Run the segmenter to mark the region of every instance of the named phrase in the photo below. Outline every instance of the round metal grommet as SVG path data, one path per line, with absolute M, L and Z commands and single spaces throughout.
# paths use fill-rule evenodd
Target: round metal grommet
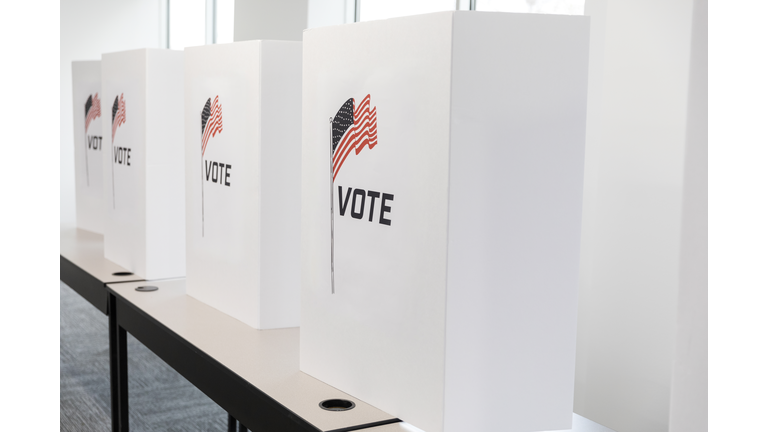
M 134 274 L 131 272 L 116 272 L 111 275 L 116 276 L 130 276 Z
M 351 401 L 342 399 L 330 399 L 322 401 L 318 404 L 322 409 L 330 411 L 345 411 L 353 409 L 355 407 L 355 403 Z
M 135 290 L 141 292 L 146 292 L 157 291 L 159 287 L 155 286 L 140 286 L 135 289 Z

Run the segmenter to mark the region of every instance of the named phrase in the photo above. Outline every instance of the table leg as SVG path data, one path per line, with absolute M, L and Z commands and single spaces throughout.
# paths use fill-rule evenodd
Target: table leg
M 119 326 L 117 322 L 116 299 L 115 295 L 110 295 L 109 304 L 109 339 L 110 361 L 110 376 L 112 420 L 112 428 L 113 432 L 129 432 L 128 410 L 127 345 L 127 334 L 125 330 Z
M 235 418 L 230 414 L 228 414 L 228 432 L 236 432 L 236 426 L 237 422 Z
M 109 349 L 110 371 L 110 384 L 112 431 L 119 432 L 119 420 L 118 381 L 117 348 L 117 329 L 115 309 L 115 296 L 109 295 L 108 311 L 109 321 Z
M 117 325 L 118 364 L 118 380 L 119 420 L 120 432 L 129 432 L 129 422 L 128 415 L 129 411 L 128 400 L 128 378 L 127 349 L 127 334 L 126 330 Z
M 248 432 L 248 430 L 243 423 L 240 423 L 239 426 L 239 432 Z

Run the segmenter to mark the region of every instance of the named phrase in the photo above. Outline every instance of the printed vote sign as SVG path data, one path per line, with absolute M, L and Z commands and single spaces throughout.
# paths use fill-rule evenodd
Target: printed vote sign
M 567 429 L 572 426 L 579 244 L 586 113 L 588 19 L 583 17 L 461 12 L 448 12 L 306 30 L 304 34 L 302 152 L 302 289 L 301 370 L 427 431 L 526 431 Z
M 103 138 L 102 148 L 104 209 L 105 213 L 104 244 L 105 257 L 145 279 L 183 277 L 185 273 L 184 220 L 183 76 L 183 52 L 157 49 L 141 49 L 131 51 L 103 54 L 102 59 L 101 111 Z
M 101 66 L 100 61 L 73 61 L 72 66 L 74 138 L 75 160 L 75 184 L 77 227 L 86 230 L 101 234 L 103 230 L 103 222 L 102 155 L 103 149 L 101 127 L 102 122 L 101 95 Z
M 301 42 L 271 41 L 249 41 L 187 48 L 185 52 L 185 101 L 187 294 L 258 329 L 266 329 L 298 326 L 300 307 L 300 265 L 301 87 Z

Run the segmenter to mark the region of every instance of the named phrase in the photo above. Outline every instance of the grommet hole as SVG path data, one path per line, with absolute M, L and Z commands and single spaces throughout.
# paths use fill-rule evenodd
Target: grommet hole
M 322 409 L 330 411 L 345 411 L 353 409 L 355 407 L 355 403 L 351 401 L 342 399 L 331 399 L 322 401 L 319 405 Z
M 131 272 L 116 272 L 111 275 L 116 276 L 130 276 L 134 274 Z
M 140 286 L 135 289 L 135 290 L 141 292 L 146 292 L 157 291 L 159 287 L 155 286 Z

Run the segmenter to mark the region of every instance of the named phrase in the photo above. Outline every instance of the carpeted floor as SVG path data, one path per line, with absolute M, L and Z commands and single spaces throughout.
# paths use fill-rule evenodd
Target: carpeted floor
M 108 337 L 108 318 L 67 286 L 60 283 L 60 431 L 84 432 L 91 431 L 107 431 L 111 430 Z M 227 413 L 161 360 L 153 353 L 129 334 L 128 339 L 128 352 L 130 427 L 132 431 L 227 431 Z

